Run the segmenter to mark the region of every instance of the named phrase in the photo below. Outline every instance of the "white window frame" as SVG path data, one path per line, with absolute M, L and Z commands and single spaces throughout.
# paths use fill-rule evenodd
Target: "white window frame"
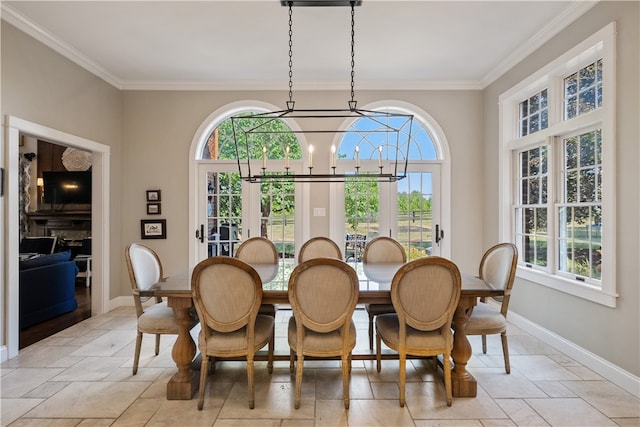
M 616 51 L 615 47 L 616 25 L 612 22 L 576 46 L 501 95 L 499 99 L 499 231 L 501 241 L 515 241 L 515 204 L 518 197 L 516 159 L 519 151 L 544 144 L 549 145 L 549 196 L 548 201 L 549 269 L 529 268 L 519 259 L 517 277 L 610 307 L 615 307 L 618 297 L 615 276 L 616 265 L 615 222 L 616 203 L 615 166 L 616 145 L 615 124 Z M 600 286 L 563 276 L 556 270 L 557 244 L 557 210 L 559 177 L 562 171 L 558 169 L 556 139 L 595 127 L 602 129 L 602 160 L 603 168 L 602 229 L 607 231 L 602 235 L 602 277 Z M 603 58 L 603 104 L 601 108 L 563 121 L 563 81 L 566 76 L 599 59 Z M 539 91 L 548 87 L 548 128 L 519 138 L 519 103 Z

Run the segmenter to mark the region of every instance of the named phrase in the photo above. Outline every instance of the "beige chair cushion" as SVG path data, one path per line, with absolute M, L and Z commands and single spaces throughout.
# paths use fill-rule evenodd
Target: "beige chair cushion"
M 204 335 L 206 326 L 204 326 L 199 335 L 199 346 L 200 350 L 206 349 L 206 353 L 211 354 L 218 354 L 226 352 L 239 352 L 246 348 L 247 344 L 246 331 L 246 326 L 241 328 L 236 331 L 227 333 L 220 333 L 208 328 L 208 338 L 206 341 Z M 267 344 L 271 336 L 274 324 L 274 317 L 266 315 L 258 315 L 256 319 L 254 335 L 254 351 L 259 350 Z
M 447 343 L 446 335 L 441 334 L 440 329 L 432 331 L 420 331 L 407 325 L 406 349 L 407 353 L 418 352 L 424 351 L 425 348 L 431 348 L 440 349 L 445 347 Z M 397 314 L 393 313 L 379 315 L 376 318 L 376 329 L 385 337 L 385 341 L 392 344 L 396 349 L 399 345 L 399 322 Z M 451 340 L 451 348 L 453 343 Z
M 506 318 L 501 313 L 498 308 L 486 303 L 479 302 L 473 309 L 473 311 L 465 330 L 468 335 L 477 335 L 496 334 L 505 331 L 507 326 Z
M 303 346 L 305 352 L 314 353 L 321 351 L 340 353 L 343 347 L 343 339 L 339 329 L 326 333 L 318 333 L 305 328 L 305 336 L 303 342 Z M 294 317 L 291 317 L 288 325 L 288 339 L 290 348 L 295 352 L 297 345 L 296 321 Z M 351 320 L 350 327 L 349 341 L 347 344 L 350 349 L 354 349 L 356 342 L 356 330 L 354 322 Z
M 148 333 L 155 334 L 159 333 L 168 334 L 178 334 L 179 330 L 175 317 L 173 309 L 167 306 L 167 302 L 162 302 L 144 308 L 144 312 L 138 319 L 138 330 L 143 333 Z

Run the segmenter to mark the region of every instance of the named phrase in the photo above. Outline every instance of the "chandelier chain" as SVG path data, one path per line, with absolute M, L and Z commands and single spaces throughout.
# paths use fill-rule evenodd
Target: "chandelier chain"
M 355 28 L 354 30 L 355 22 L 355 10 L 354 8 L 355 2 L 351 0 L 351 102 L 354 103 L 355 92 L 354 89 L 354 79 L 355 73 L 354 69 L 355 65 L 355 54 L 354 50 L 355 42 Z
M 293 58 L 292 47 L 293 46 L 292 39 L 292 2 L 289 2 L 289 20 L 288 24 L 289 28 L 289 53 L 288 51 L 289 57 L 289 101 L 290 105 L 293 105 L 293 92 L 292 90 L 293 86 L 292 79 L 293 73 L 292 69 L 293 67 L 293 63 L 292 56 Z

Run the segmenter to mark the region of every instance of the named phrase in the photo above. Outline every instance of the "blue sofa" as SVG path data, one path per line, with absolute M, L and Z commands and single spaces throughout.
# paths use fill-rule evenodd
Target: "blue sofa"
M 76 309 L 78 305 L 75 296 L 75 280 L 78 270 L 75 262 L 70 259 L 71 255 L 70 251 L 41 255 L 31 259 L 20 261 L 19 284 L 20 297 L 19 316 L 20 330 Z

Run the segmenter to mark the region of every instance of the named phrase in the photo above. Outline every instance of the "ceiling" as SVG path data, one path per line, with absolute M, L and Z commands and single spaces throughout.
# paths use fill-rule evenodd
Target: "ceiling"
M 277 0 L 249 1 L 2 1 L 2 19 L 14 25 L 120 89 L 227 89 L 231 90 L 288 89 L 288 9 Z M 355 10 L 355 89 L 482 89 L 594 5 L 591 1 L 404 1 L 364 0 Z M 293 7 L 293 89 L 349 89 L 351 52 L 350 7 Z

